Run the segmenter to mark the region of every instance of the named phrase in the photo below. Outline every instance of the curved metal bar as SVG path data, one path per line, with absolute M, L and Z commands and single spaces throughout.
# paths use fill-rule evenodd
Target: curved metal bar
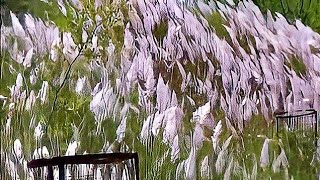
M 134 159 L 134 163 L 136 174 L 136 179 L 138 180 L 139 178 L 139 162 L 138 153 L 109 153 L 105 154 L 89 154 L 83 155 L 67 156 L 63 156 L 55 157 L 48 159 L 41 159 L 31 160 L 31 161 L 27 163 L 27 167 L 30 168 L 49 167 L 49 169 L 52 169 L 52 166 L 58 166 L 59 168 L 59 172 L 63 172 L 63 174 L 59 175 L 60 179 L 64 179 L 64 174 L 63 170 L 64 165 L 83 164 L 101 164 L 120 163 L 126 160 Z M 52 173 L 49 173 L 49 176 L 52 176 Z M 53 177 L 48 177 L 49 179 L 52 178 L 53 180 Z M 51 171 L 53 170 L 48 170 Z
M 285 111 L 287 112 L 282 112 L 276 115 L 276 118 L 289 118 L 300 117 L 310 115 L 316 114 L 317 112 L 316 110 L 312 109 L 306 109 L 308 110 L 304 110 L 307 112 L 308 112 L 308 113 L 296 115 L 283 115 L 289 112 Z M 297 110 L 299 111 L 295 111 L 298 112 L 303 112 L 303 110 Z
M 313 127 L 314 133 L 315 144 L 317 147 L 318 128 L 318 113 L 316 110 L 312 109 L 309 109 L 305 110 L 301 110 L 295 111 L 295 113 L 299 112 L 301 114 L 295 114 L 297 115 L 292 114 L 286 115 L 289 113 L 287 112 L 282 112 L 277 114 L 276 117 L 276 127 L 277 137 L 278 135 L 280 123 L 278 122 L 282 121 L 287 124 L 288 127 L 291 132 L 291 130 L 300 129 L 301 125 L 299 127 L 299 124 L 302 124 L 302 128 L 303 132 L 305 128 L 304 124 L 305 122 L 305 117 L 312 118 L 312 119 L 307 120 L 311 125 L 312 129 Z

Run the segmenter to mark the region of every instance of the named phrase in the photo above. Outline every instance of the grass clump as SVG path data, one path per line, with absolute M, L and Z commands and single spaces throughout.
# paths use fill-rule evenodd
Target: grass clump
M 302 76 L 306 75 L 307 71 L 307 69 L 305 65 L 302 60 L 299 59 L 295 57 L 294 57 L 290 59 L 290 62 L 291 66 L 295 72 L 299 75 L 304 75 Z

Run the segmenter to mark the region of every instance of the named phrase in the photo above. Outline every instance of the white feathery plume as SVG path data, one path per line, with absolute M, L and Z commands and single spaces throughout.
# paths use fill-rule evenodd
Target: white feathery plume
M 48 82 L 47 81 L 43 81 L 41 88 L 38 93 L 37 98 L 39 98 L 41 100 L 41 104 L 45 104 L 43 103 L 45 102 L 47 98 L 47 94 L 49 90 L 48 88 L 49 88 Z
M 269 142 L 272 140 L 267 138 L 264 141 L 261 152 L 260 159 L 260 165 L 262 168 L 266 168 L 269 164 Z
M 50 54 L 49 55 L 51 60 L 55 62 L 56 61 L 57 61 L 59 56 L 60 40 L 59 38 L 55 39 L 54 39 L 51 45 L 50 52 Z
M 227 162 L 228 156 L 227 158 L 228 152 L 228 150 L 227 149 L 231 141 L 232 137 L 232 134 L 224 143 L 221 150 L 218 155 L 215 166 L 216 170 L 216 171 L 218 174 L 222 174 L 223 170 L 224 170 Z
M 289 163 L 284 150 L 281 146 L 280 144 L 281 151 L 279 155 L 276 157 L 275 155 L 275 158 L 272 164 L 272 169 L 274 173 L 276 173 L 280 171 L 280 167 L 282 166 L 283 168 L 287 168 L 289 165 Z
M 162 127 L 164 116 L 165 118 L 165 112 L 160 113 L 158 110 L 154 115 L 154 117 L 152 125 L 152 131 L 153 135 L 156 135 L 154 136 L 158 135 L 159 131 L 160 133 L 160 128 Z
M 58 2 L 60 12 L 65 16 L 67 16 L 67 11 L 64 5 L 62 0 L 58 0 L 57 2 Z
M 145 121 L 144 121 L 141 132 L 140 133 L 140 140 L 144 143 L 146 143 L 147 140 L 151 134 L 151 129 L 150 131 L 151 123 L 151 118 L 149 115 Z
M 165 116 L 163 122 L 164 131 L 163 132 L 163 141 L 166 143 L 172 144 L 175 136 L 178 134 L 178 130 L 180 129 L 182 117 L 182 111 L 179 107 L 175 106 L 176 107 L 171 107 L 164 112 Z
M 25 14 L 25 24 L 27 28 L 28 31 L 30 32 L 34 32 L 36 31 L 36 27 L 35 20 L 32 16 L 33 15 L 28 14 Z
M 231 176 L 233 172 L 232 173 L 233 168 L 234 164 L 233 166 L 234 162 L 232 154 L 231 157 L 229 161 L 228 166 L 225 171 L 224 176 L 224 180 L 230 180 L 231 178 Z
M 19 175 L 16 171 L 16 168 L 14 162 L 10 160 L 11 159 L 7 157 L 6 160 L 6 167 L 9 172 L 8 172 L 11 178 L 14 179 L 20 179 Z
M 49 156 L 49 152 L 46 146 L 43 146 L 41 149 L 41 147 L 37 149 L 36 148 L 33 154 L 33 157 L 31 158 L 36 159 L 49 158 L 50 154 Z
M 38 124 L 35 129 L 34 132 L 34 136 L 36 140 L 37 141 L 41 140 L 42 137 L 44 133 L 43 130 L 42 126 L 40 122 L 38 122 Z
M 23 85 L 23 78 L 20 72 L 17 76 L 16 81 L 16 85 L 15 86 L 17 90 L 21 90 L 20 89 Z
M 186 160 L 185 162 L 185 160 L 181 162 L 177 165 L 175 176 L 177 180 L 178 179 L 181 178 L 182 171 L 185 165 Z
M 10 10 L 10 14 L 13 28 L 15 35 L 19 37 L 24 38 L 26 35 L 24 30 L 18 19 L 15 14 L 13 14 Z
M 213 146 L 214 152 L 215 152 L 217 153 L 218 148 L 217 150 L 218 145 L 219 137 L 222 131 L 222 124 L 221 119 L 217 124 L 213 131 L 213 136 L 211 136 Z
M 211 109 L 210 102 L 207 102 L 205 105 L 201 106 L 194 112 L 193 113 L 193 120 L 202 125 L 204 125 L 208 127 L 213 128 L 214 124 L 213 116 L 212 116 L 210 111 Z
M 22 146 L 20 139 L 16 139 L 14 142 L 13 153 L 16 158 L 20 163 L 23 157 Z
M 208 156 L 204 156 L 206 157 L 202 160 L 201 165 L 201 169 L 200 167 L 201 171 L 201 177 L 204 178 L 209 178 L 210 173 L 209 158 Z
M 71 62 L 78 56 L 79 52 L 78 46 L 74 43 L 72 36 L 72 34 L 70 33 L 63 33 L 63 47 L 62 51 L 64 55 L 67 59 L 70 63 Z
M 180 152 L 179 141 L 179 136 L 178 134 L 174 137 L 171 147 L 171 161 L 174 162 L 175 162 L 178 157 Z
M 81 94 L 84 88 L 86 81 L 86 76 L 78 78 L 77 83 L 76 81 L 76 86 L 75 90 L 77 94 Z
M 37 81 L 37 76 L 35 71 L 33 70 L 31 70 L 29 78 L 30 82 L 30 84 L 35 85 Z
M 193 147 L 191 150 L 189 155 L 184 164 L 185 174 L 185 179 L 190 179 L 190 180 L 195 178 L 196 176 L 196 149 Z
M 170 91 L 168 85 L 164 83 L 164 81 L 160 73 L 158 80 L 156 93 L 157 95 L 157 106 L 159 111 L 162 112 L 168 107 L 170 100 Z
M 25 57 L 23 62 L 23 66 L 27 67 L 31 67 L 31 61 L 33 54 L 33 48 L 31 48 L 27 53 Z
M 119 142 L 122 142 L 125 136 L 126 127 L 126 123 L 127 117 L 124 117 L 121 121 L 121 122 L 116 131 L 117 136 L 116 140 Z
M 65 155 L 68 156 L 74 156 L 76 154 L 78 147 L 80 143 L 81 142 L 75 141 L 71 142 L 69 144 Z

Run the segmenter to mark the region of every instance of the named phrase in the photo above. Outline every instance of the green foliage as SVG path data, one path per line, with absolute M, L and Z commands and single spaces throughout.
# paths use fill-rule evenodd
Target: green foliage
M 161 42 L 166 35 L 167 35 L 168 27 L 168 22 L 167 22 L 163 20 L 162 20 L 159 25 L 156 26 L 153 33 L 156 38 L 159 41 L 157 42 Z
M 305 24 L 309 26 L 314 30 L 318 32 L 320 32 L 320 1 L 316 0 L 266 0 L 268 1 L 262 0 L 254 0 L 253 2 L 257 5 L 258 5 L 262 12 L 266 13 L 268 9 L 273 13 L 278 12 L 284 15 L 289 21 L 289 22 L 293 22 L 296 19 L 301 19 L 301 21 Z
M 299 59 L 295 57 L 292 57 L 290 60 L 290 62 L 291 66 L 296 73 L 301 76 L 302 75 L 306 75 L 307 71 L 307 69 L 305 65 L 302 61 L 302 60 Z
M 9 74 L 9 68 L 11 63 L 9 63 L 10 61 L 10 59 L 8 58 L 10 55 L 6 53 L 2 53 L 1 51 L 0 58 L 0 81 L 1 85 L 0 88 L 0 92 L 4 94 L 1 95 L 6 96 L 8 96 L 10 92 L 10 91 L 8 87 L 15 83 L 15 76 L 8 76 L 7 78 L 7 74 Z M 14 63 L 13 66 L 13 67 L 17 67 Z
M 210 26 L 212 26 L 215 30 L 215 32 L 219 38 L 225 38 L 229 37 L 229 35 L 224 26 L 222 25 L 226 24 L 226 22 L 220 14 L 216 11 L 210 16 L 206 16 L 206 18 Z
M 269 9 L 274 16 L 276 12 L 280 13 L 285 16 L 290 23 L 293 23 L 296 19 L 300 19 L 304 24 L 310 27 L 315 31 L 319 33 L 320 31 L 320 1 L 318 0 L 253 0 L 254 4 L 258 6 L 262 13 L 266 15 L 267 11 Z M 225 4 L 228 2 L 225 0 L 220 0 L 218 1 Z M 237 4 L 243 0 L 232 0 Z

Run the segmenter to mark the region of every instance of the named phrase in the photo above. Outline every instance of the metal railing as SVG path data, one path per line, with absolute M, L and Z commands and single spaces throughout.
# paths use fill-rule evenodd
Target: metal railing
M 285 130 L 290 131 L 299 131 L 301 132 L 313 130 L 315 140 L 315 144 L 317 142 L 318 126 L 318 114 L 316 110 L 312 109 L 307 109 L 309 110 L 300 110 L 293 112 L 283 112 L 276 115 L 276 128 L 277 136 L 283 124 Z
M 39 159 L 33 160 L 27 163 L 27 168 L 37 169 L 33 172 L 35 177 L 41 177 L 41 179 L 45 178 L 49 180 L 57 179 L 61 180 L 68 179 L 111 179 L 110 174 L 116 175 L 121 178 L 125 170 L 128 175 L 128 179 L 134 179 L 139 180 L 139 159 L 137 153 L 108 153 L 106 154 L 92 154 L 69 156 L 65 156 L 55 157 L 48 159 Z M 109 173 L 112 171 L 116 171 L 117 172 Z

